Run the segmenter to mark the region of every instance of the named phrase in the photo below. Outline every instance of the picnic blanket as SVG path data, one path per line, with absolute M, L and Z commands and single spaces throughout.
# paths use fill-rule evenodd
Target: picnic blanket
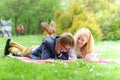
M 29 62 L 42 63 L 54 63 L 55 60 L 34 60 L 27 57 L 18 57 L 17 59 L 21 60 L 25 62 Z M 100 59 L 97 61 L 95 62 L 103 63 L 107 63 L 105 64 L 110 63 L 116 63 L 120 64 L 120 59 Z M 61 60 L 61 62 L 65 63 L 74 62 L 76 60 Z
M 108 59 L 100 58 L 98 61 L 98 62 L 103 63 L 116 63 L 120 64 L 120 59 Z
M 42 63 L 54 63 L 54 60 L 36 60 L 26 57 L 18 57 L 16 58 L 25 62 L 29 62 Z
M 9 56 L 12 58 L 16 58 L 22 61 L 27 62 L 41 63 L 54 63 L 55 60 L 48 60 L 50 59 L 46 60 L 35 60 L 28 57 L 19 57 Z M 109 59 L 99 58 L 97 62 L 96 60 L 95 62 L 102 63 L 116 63 L 120 64 L 120 59 Z M 74 62 L 76 60 L 61 60 L 61 62 L 65 63 Z M 81 58 L 80 60 L 82 60 Z
M 28 57 L 18 57 L 10 55 L 7 57 L 14 58 L 15 58 L 25 62 L 29 62 L 38 63 L 54 63 L 56 61 L 54 60 L 49 59 L 45 60 L 35 60 Z M 60 62 L 66 63 L 76 61 L 74 60 L 60 60 Z
M 36 60 L 26 57 L 18 57 L 17 59 L 21 60 L 25 62 L 29 62 L 42 63 L 54 63 L 56 61 L 54 60 L 48 60 L 50 59 L 46 60 Z M 65 63 L 74 62 L 76 60 L 60 60 L 60 62 Z

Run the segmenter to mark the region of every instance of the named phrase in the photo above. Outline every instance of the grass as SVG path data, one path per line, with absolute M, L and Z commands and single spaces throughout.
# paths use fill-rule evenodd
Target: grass
M 100 53 L 99 57 L 106 58 L 120 58 L 120 40 L 116 41 L 101 41 L 103 42 L 99 41 L 95 42 L 96 50 Z
M 85 62 L 79 60 L 75 62 L 67 63 L 62 63 L 59 61 L 55 61 L 55 63 L 53 64 L 49 64 L 41 63 L 43 64 L 29 63 L 23 62 L 19 60 L 10 58 L 0 58 L 0 80 L 119 80 L 120 78 L 119 76 L 120 72 L 120 64 L 113 63 L 105 64 L 101 63 Z M 103 58 L 120 58 L 120 41 L 97 41 L 95 42 L 96 48 L 96 50 L 100 53 L 98 56 L 98 57 Z M 39 35 L 35 35 L 37 36 L 31 35 L 29 36 L 17 36 L 19 37 L 14 36 L 11 38 L 15 41 L 16 41 L 21 44 L 25 45 L 27 47 L 33 45 L 39 45 L 44 37 L 45 36 Z M 1 38 L 0 39 L 0 56 L 2 56 L 3 55 L 5 43 L 7 38 L 5 37 Z

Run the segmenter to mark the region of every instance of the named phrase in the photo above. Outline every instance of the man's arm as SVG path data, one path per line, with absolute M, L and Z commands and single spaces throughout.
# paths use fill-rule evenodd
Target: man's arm
M 68 53 L 66 52 L 62 53 L 61 53 L 57 55 L 58 57 L 58 59 L 64 60 L 68 60 Z
M 48 47 L 44 44 L 42 44 L 42 50 L 41 59 L 55 59 L 55 55 L 51 53 L 51 52 Z

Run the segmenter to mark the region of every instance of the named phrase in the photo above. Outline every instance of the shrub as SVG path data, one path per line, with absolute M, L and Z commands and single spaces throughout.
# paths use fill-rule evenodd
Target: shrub
M 99 25 L 100 24 L 97 24 L 95 15 L 93 11 L 89 9 L 89 10 L 86 8 L 80 5 L 83 5 L 78 2 L 73 2 L 75 3 L 71 5 L 65 12 L 61 13 L 57 19 L 57 33 L 60 33 L 68 31 L 74 34 L 76 31 L 82 27 L 86 27 L 90 29 L 93 34 L 93 35 L 95 39 L 100 39 L 98 40 L 102 39 L 102 34 L 101 29 Z
M 110 40 L 108 39 L 115 40 L 119 40 L 120 38 L 120 22 L 113 22 L 113 24 L 112 22 L 110 26 L 107 26 L 103 27 L 103 31 L 102 29 L 104 37 L 103 39 L 106 40 Z

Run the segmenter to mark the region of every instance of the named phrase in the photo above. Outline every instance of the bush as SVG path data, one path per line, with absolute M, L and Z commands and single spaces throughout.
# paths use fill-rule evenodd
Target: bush
M 110 40 L 108 39 L 115 40 L 119 40 L 120 38 L 120 25 L 119 27 L 120 23 L 120 22 L 112 22 L 110 26 L 104 26 L 102 32 L 103 30 L 103 35 L 105 35 L 104 38 L 104 40 Z
M 80 2 L 76 2 L 67 10 L 66 11 L 66 12 L 60 14 L 57 19 L 57 33 L 60 33 L 68 31 L 74 34 L 75 32 L 76 34 L 76 31 L 82 27 L 86 27 L 90 29 L 93 34 L 94 38 L 97 39 L 101 40 L 102 38 L 102 34 L 101 29 L 99 25 L 100 24 L 97 24 L 95 15 L 93 11 L 91 10 L 89 10 L 81 6 L 83 4 L 78 3 Z

